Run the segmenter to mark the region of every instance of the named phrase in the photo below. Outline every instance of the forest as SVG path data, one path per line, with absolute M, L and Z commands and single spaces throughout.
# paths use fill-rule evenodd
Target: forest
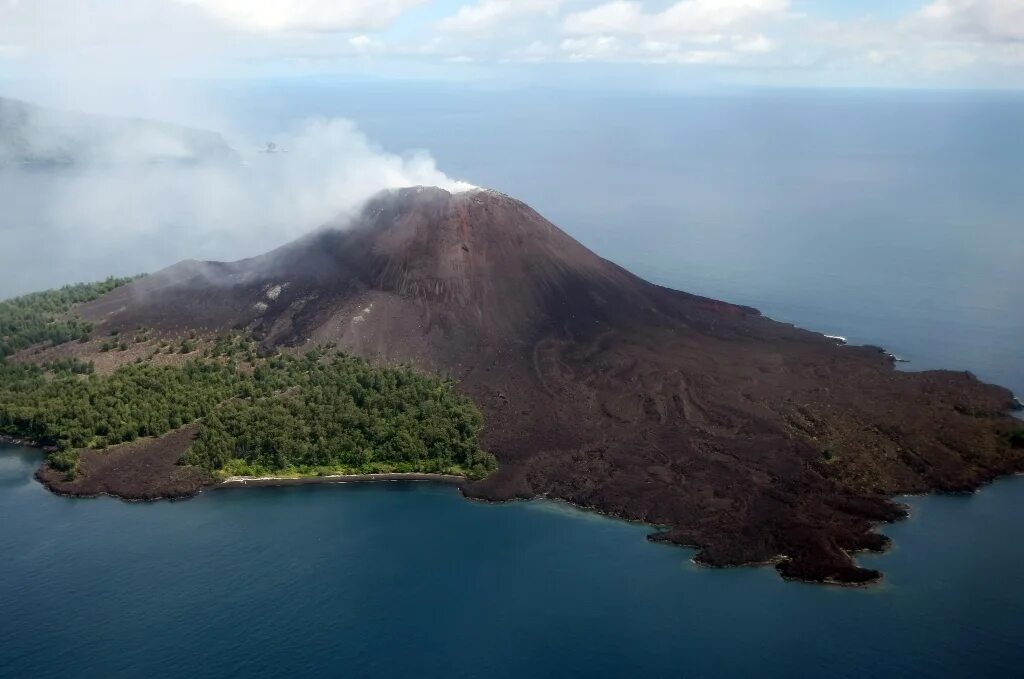
M 313 350 L 302 356 L 287 354 L 258 357 L 253 344 L 241 338 L 221 338 L 195 357 L 178 366 L 137 363 L 122 366 L 109 375 L 95 374 L 91 363 L 68 359 L 42 364 L 0 363 L 0 433 L 28 438 L 51 448 L 50 464 L 73 477 L 77 471 L 81 449 L 105 447 L 165 433 L 192 422 L 199 422 L 197 439 L 182 461 L 221 475 L 264 475 L 284 472 L 304 474 L 386 471 L 446 472 L 481 478 L 495 468 L 495 457 L 481 450 L 477 438 L 483 419 L 473 403 L 456 391 L 454 383 L 404 367 L 380 367 L 330 349 Z
M 481 477 L 496 468 L 494 457 L 480 449 L 477 437 L 483 423 L 479 411 L 451 382 L 404 367 L 380 367 L 330 349 L 316 349 L 301 356 L 282 354 L 260 357 L 253 343 L 239 336 L 220 336 L 182 365 L 128 364 L 107 375 L 97 375 L 91 362 L 64 357 L 40 364 L 7 362 L 7 357 L 28 346 L 88 340 L 93 327 L 73 314 L 73 305 L 93 299 L 133 279 L 111 278 L 99 283 L 74 285 L 0 302 L 0 433 L 27 438 L 52 449 L 50 464 L 74 477 L 82 449 L 97 449 L 163 434 L 189 423 L 199 422 L 197 439 L 182 461 L 221 474 L 263 475 L 284 472 L 304 474 L 382 471 L 446 472 Z M 198 351 L 195 335 L 176 343 L 161 341 L 157 348 L 189 355 Z M 126 348 L 123 339 L 103 344 L 101 351 Z M 143 332 L 135 340 L 148 339 Z
M 442 472 L 481 477 L 496 468 L 494 457 L 480 449 L 477 436 L 484 422 L 474 403 L 457 392 L 453 382 L 430 377 L 407 368 L 378 368 L 359 358 L 342 354 L 311 352 L 302 357 L 279 355 L 262 362 L 242 382 L 237 397 L 226 402 L 203 419 L 197 439 L 184 461 L 213 470 L 229 470 L 232 474 L 263 475 L 287 470 L 294 473 L 399 471 Z
M 74 473 L 81 448 L 101 448 L 147 436 L 157 436 L 203 417 L 220 403 L 238 392 L 243 379 L 233 366 L 212 361 L 191 361 L 180 367 L 134 364 L 125 366 L 106 376 L 75 370 L 75 365 L 52 365 L 48 368 L 31 364 L 0 364 L 0 433 L 29 438 L 40 445 L 56 447 L 49 460 L 56 468 Z
M 58 289 L 35 293 L 0 301 L 0 361 L 22 349 L 41 343 L 59 344 L 70 341 L 86 339 L 92 330 L 92 324 L 69 313 L 73 305 L 90 301 L 134 279 L 132 278 L 109 278 L 101 282 L 69 285 Z

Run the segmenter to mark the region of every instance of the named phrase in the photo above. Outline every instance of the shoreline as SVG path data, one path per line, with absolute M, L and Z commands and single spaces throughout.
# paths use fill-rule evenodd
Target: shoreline
M 106 489 L 82 492 L 61 487 L 45 474 L 48 465 L 43 460 L 33 476 L 48 490 L 59 496 L 82 499 L 106 496 L 130 503 L 181 500 L 192 498 L 206 491 L 229 488 L 260 487 L 281 487 L 295 485 L 430 482 L 447 484 L 458 488 L 463 498 L 488 504 L 503 504 L 520 500 L 541 500 L 569 506 L 581 511 L 610 519 L 628 522 L 655 529 L 645 537 L 648 542 L 701 551 L 701 544 L 678 542 L 662 537 L 668 525 L 654 523 L 603 510 L 597 506 L 576 503 L 544 493 L 515 497 L 492 497 L 465 494 L 472 480 L 466 477 L 453 474 L 416 472 L 399 472 L 352 474 L 333 474 L 321 476 L 234 476 L 221 480 L 211 479 L 200 487 L 181 493 L 135 496 Z M 772 566 L 783 580 L 787 581 L 857 589 L 873 587 L 884 581 L 884 575 L 876 570 L 877 576 L 862 580 L 847 580 L 831 577 L 819 579 L 787 574 L 779 567 L 789 559 L 781 553 L 768 558 L 737 563 L 717 564 L 698 559 L 695 553 L 689 560 L 697 568 L 727 569 Z M 913 493 L 896 493 L 889 498 L 894 501 L 919 495 L 970 494 L 979 492 L 1002 478 L 1024 477 L 1024 468 L 977 479 L 970 490 L 952 493 L 934 489 Z M 904 509 L 904 514 L 889 521 L 875 521 L 871 532 L 877 532 L 882 526 L 911 518 L 911 513 L 905 503 L 897 503 Z M 31 441 L 0 433 L 0 440 L 40 450 L 41 446 Z M 844 550 L 856 567 L 865 568 L 856 563 L 855 552 L 883 553 L 893 547 L 890 540 L 883 549 Z
M 451 474 L 416 472 L 393 472 L 392 473 L 340 474 L 317 476 L 308 476 L 256 477 L 242 476 L 230 477 L 211 486 L 210 490 L 251 487 L 267 487 L 299 485 L 390 482 L 401 482 L 405 481 L 445 483 L 461 487 L 470 481 L 467 477 Z

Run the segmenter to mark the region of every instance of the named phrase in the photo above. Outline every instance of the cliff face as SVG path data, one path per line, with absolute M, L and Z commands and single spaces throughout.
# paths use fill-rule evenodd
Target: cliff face
M 785 576 L 818 581 L 865 582 L 879 575 L 854 564 L 850 551 L 885 548 L 887 540 L 872 530 L 877 522 L 899 519 L 903 511 L 888 499 L 896 493 L 971 489 L 999 475 L 1024 469 L 1024 451 L 1009 446 L 1011 394 L 962 372 L 897 373 L 885 353 L 873 348 L 842 346 L 823 336 L 764 318 L 755 310 L 654 286 L 592 253 L 520 201 L 486 190 L 452 195 L 440 189 L 416 188 L 379 195 L 349 224 L 330 226 L 266 255 L 230 264 L 186 262 L 117 290 L 82 309 L 105 330 L 143 325 L 165 331 L 245 329 L 268 346 L 294 346 L 329 341 L 376 361 L 410 363 L 452 375 L 485 412 L 487 445 L 502 463 L 497 475 L 466 488 L 468 494 L 492 500 L 547 495 L 620 516 L 670 526 L 655 538 L 699 547 L 698 561 L 719 566 L 772 561 Z

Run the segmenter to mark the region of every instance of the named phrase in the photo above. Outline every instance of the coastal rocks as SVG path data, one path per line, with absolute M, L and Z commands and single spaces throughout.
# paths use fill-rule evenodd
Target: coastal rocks
M 54 493 L 77 497 L 90 497 L 108 495 L 131 501 L 145 501 L 187 498 L 214 484 L 216 480 L 206 471 L 197 467 L 178 465 L 179 461 L 195 437 L 196 426 L 187 426 L 158 438 L 141 440 L 101 450 L 82 450 L 78 476 L 73 480 L 67 480 L 65 474 L 43 463 L 36 473 L 36 478 Z

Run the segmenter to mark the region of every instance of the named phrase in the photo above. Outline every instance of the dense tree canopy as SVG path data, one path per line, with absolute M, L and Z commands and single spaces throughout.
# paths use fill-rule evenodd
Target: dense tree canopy
M 496 467 L 494 457 L 480 449 L 477 437 L 483 418 L 471 401 L 457 392 L 453 383 L 406 368 L 380 368 L 352 356 L 317 349 L 301 357 L 283 354 L 259 359 L 254 344 L 239 337 L 221 337 L 206 347 L 201 356 L 178 366 L 137 363 L 120 367 L 108 376 L 95 374 L 93 363 L 74 359 L 57 359 L 39 365 L 8 363 L 6 357 L 24 348 L 42 343 L 56 344 L 88 338 L 93 326 L 71 314 L 72 305 L 94 299 L 131 279 L 109 279 L 101 283 L 75 285 L 0 302 L 0 433 L 25 437 L 55 449 L 49 462 L 74 476 L 82 448 L 99 448 L 166 433 L 189 423 L 199 422 L 198 437 L 182 461 L 224 474 L 248 474 L 395 471 L 448 472 L 481 477 Z M 191 354 L 199 347 L 194 334 L 174 345 L 162 340 L 155 350 Z M 129 343 L 115 333 L 101 350 L 126 349 Z M 132 343 L 150 340 L 148 332 L 140 332 Z
M 100 448 L 166 432 L 199 421 L 198 437 L 182 461 L 224 474 L 249 474 L 396 471 L 443 472 L 482 476 L 495 468 L 495 458 L 479 448 L 477 437 L 483 418 L 471 401 L 457 392 L 453 383 L 406 368 L 381 368 L 351 356 L 319 349 L 303 356 L 279 355 L 259 359 L 252 344 L 240 339 L 221 338 L 196 358 L 177 366 L 137 363 L 124 366 L 107 375 L 94 374 L 91 364 L 75 360 L 54 361 L 43 365 L 0 363 L 0 433 L 22 436 L 58 448 L 49 459 L 54 466 L 74 475 L 81 448 Z
M 90 374 L 83 376 L 63 366 L 55 372 L 30 364 L 0 364 L 0 432 L 31 438 L 36 442 L 66 451 L 82 448 L 102 448 L 108 445 L 131 441 L 143 436 L 157 436 L 203 417 L 221 402 L 237 393 L 243 379 L 232 365 L 210 361 L 204 362 L 192 361 L 181 367 L 135 364 L 123 367 L 108 376 Z
M 56 344 L 87 338 L 92 329 L 91 323 L 69 315 L 73 305 L 94 299 L 131 280 L 130 278 L 109 278 L 103 282 L 71 285 L 59 289 L 29 294 L 0 302 L 0 360 L 26 347 L 45 342 Z
M 410 369 L 379 368 L 353 356 L 337 355 L 322 357 L 312 352 L 305 357 L 277 356 L 258 366 L 240 391 L 242 397 L 229 401 L 206 417 L 186 461 L 212 469 L 231 469 L 237 472 L 260 475 L 287 468 L 309 473 L 338 467 L 355 471 L 446 471 L 481 476 L 494 468 L 494 457 L 480 450 L 476 437 L 483 424 L 481 415 L 470 400 L 457 393 L 453 383 L 425 376 Z

